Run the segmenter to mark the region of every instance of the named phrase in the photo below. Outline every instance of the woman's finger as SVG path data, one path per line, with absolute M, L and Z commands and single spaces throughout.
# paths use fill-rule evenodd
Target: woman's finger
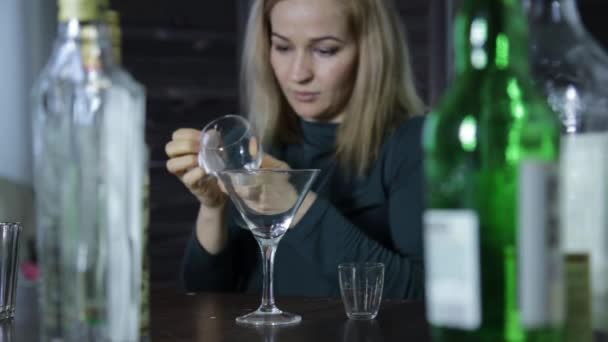
M 198 130 L 190 128 L 180 128 L 173 132 L 172 136 L 172 140 L 200 140 L 201 132 Z
M 205 173 L 203 169 L 197 167 L 185 173 L 182 177 L 182 182 L 188 186 L 189 188 L 193 188 L 197 183 L 203 179 L 206 174 Z
M 249 152 L 253 159 L 256 159 L 257 156 L 260 151 L 259 150 L 259 146 L 256 138 L 254 135 L 249 141 L 249 147 L 248 145 Z
M 166 144 L 165 149 L 166 154 L 171 158 L 188 154 L 198 154 L 200 148 L 200 144 L 199 140 L 195 140 L 189 139 L 191 140 L 173 140 Z
M 187 171 L 198 166 L 198 159 L 196 155 L 186 155 L 184 156 L 172 158 L 167 161 L 166 166 L 168 171 L 174 174 Z

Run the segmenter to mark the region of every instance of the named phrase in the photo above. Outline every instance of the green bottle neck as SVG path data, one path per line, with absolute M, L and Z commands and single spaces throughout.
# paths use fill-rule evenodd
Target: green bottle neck
M 467 72 L 493 69 L 498 70 L 516 70 L 523 73 L 527 73 L 529 69 L 528 50 L 528 33 L 527 22 L 522 10 L 519 0 L 467 0 L 461 8 L 456 19 L 455 36 L 455 46 L 456 72 L 459 74 Z

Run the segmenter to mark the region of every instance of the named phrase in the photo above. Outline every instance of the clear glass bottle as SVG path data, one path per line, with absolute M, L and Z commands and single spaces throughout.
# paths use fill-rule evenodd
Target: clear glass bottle
M 583 26 L 574 0 L 527 0 L 526 4 L 530 25 L 533 74 L 536 82 L 543 91 L 552 109 L 559 114 L 562 128 L 562 138 L 560 174 L 561 199 L 560 219 L 566 257 L 567 313 L 566 326 L 570 341 L 591 340 L 591 329 L 608 332 L 608 56 L 587 32 Z
M 42 324 L 41 333 L 43 341 L 139 341 L 140 286 L 141 282 L 143 207 L 146 159 L 144 135 L 145 113 L 145 90 L 115 61 L 107 26 L 103 17 L 106 10 L 98 0 L 59 0 L 59 29 L 53 52 L 33 90 L 34 113 L 33 122 L 34 141 L 35 187 L 37 207 L 37 247 L 41 271 L 40 307 Z
M 150 309 L 149 296 L 150 280 L 149 267 L 148 244 L 149 220 L 149 174 L 146 166 L 145 177 L 145 184 L 143 192 L 144 196 L 144 202 L 142 246 L 142 255 L 143 259 L 142 263 L 141 296 L 140 323 L 140 333 L 143 342 L 149 338 L 150 330 L 149 324 L 150 322 Z M 122 31 L 120 21 L 120 15 L 117 11 L 109 10 L 105 14 L 105 19 L 108 24 L 112 46 L 116 64 L 122 64 Z M 149 154 L 148 148 L 145 155 Z

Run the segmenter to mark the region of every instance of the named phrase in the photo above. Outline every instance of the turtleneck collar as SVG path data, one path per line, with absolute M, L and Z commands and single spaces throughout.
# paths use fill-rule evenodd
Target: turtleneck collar
M 337 123 L 315 122 L 300 120 L 300 126 L 304 143 L 317 147 L 324 147 L 333 150 L 335 147 L 337 132 L 339 124 Z

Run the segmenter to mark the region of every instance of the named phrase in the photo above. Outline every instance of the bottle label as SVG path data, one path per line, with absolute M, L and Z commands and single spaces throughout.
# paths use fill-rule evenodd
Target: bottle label
M 424 215 L 424 233 L 426 276 L 427 310 L 427 318 L 432 325 L 469 330 L 476 330 L 481 325 L 481 312 L 479 256 L 479 220 L 476 212 L 469 210 L 445 210 L 435 209 L 426 211 Z
M 538 161 L 524 161 L 521 165 L 519 171 L 518 206 L 518 241 L 517 239 L 519 278 L 519 303 L 522 323 L 524 327 L 532 329 L 556 325 L 563 321 L 563 293 L 562 266 L 559 245 L 559 231 L 557 223 L 557 180 L 554 165 Z
M 591 300 L 593 323 L 595 329 L 606 331 L 608 318 L 608 218 L 608 132 L 566 135 L 562 139 L 562 154 L 560 166 L 560 185 L 563 192 L 560 205 L 560 218 L 565 254 L 588 254 L 590 266 Z M 576 306 L 584 305 L 581 303 Z

